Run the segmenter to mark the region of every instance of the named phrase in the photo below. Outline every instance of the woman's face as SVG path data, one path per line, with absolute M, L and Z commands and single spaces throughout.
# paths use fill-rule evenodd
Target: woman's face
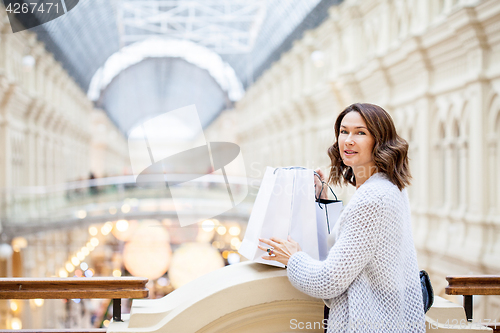
M 366 168 L 367 174 L 369 171 L 371 166 L 376 166 L 372 158 L 372 153 L 375 142 L 373 135 L 368 130 L 365 122 L 359 112 L 351 111 L 343 117 L 340 128 L 340 133 L 338 139 L 340 154 L 345 165 L 352 167 L 355 172 L 362 169 L 359 167 Z

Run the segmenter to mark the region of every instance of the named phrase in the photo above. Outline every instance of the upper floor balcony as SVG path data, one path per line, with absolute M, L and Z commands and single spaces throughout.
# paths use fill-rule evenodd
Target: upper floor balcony
M 176 218 L 179 213 L 196 220 L 218 216 L 240 221 L 247 221 L 253 204 L 255 194 L 250 186 L 250 195 L 246 195 L 248 188 L 248 179 L 243 177 L 231 177 L 232 195 L 246 198 L 242 202 L 229 210 L 225 211 L 228 188 L 223 176 L 210 175 L 200 178 L 195 175 L 166 175 L 170 181 L 178 179 L 193 178 L 188 184 L 183 184 L 176 189 L 174 198 L 169 187 L 165 182 L 157 182 L 153 174 L 150 181 L 143 182 L 138 186 L 134 176 L 122 176 L 84 180 L 49 186 L 31 186 L 8 189 L 0 189 L 0 227 L 6 235 L 13 236 L 65 227 L 124 219 L 131 220 Z

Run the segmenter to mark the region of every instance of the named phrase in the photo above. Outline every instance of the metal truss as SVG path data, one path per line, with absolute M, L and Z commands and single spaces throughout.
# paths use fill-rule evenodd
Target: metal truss
M 220 54 L 231 54 L 246 53 L 252 50 L 266 13 L 267 5 L 267 0 L 122 0 L 117 3 L 119 28 L 121 35 L 121 41 L 123 46 L 154 36 L 161 36 L 172 38 L 190 40 L 206 47 Z

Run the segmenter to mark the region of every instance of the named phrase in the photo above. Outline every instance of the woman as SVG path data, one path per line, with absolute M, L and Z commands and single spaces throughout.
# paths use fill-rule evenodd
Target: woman
M 294 287 L 313 297 L 322 298 L 329 309 L 327 328 L 329 332 L 425 332 L 425 322 L 422 293 L 416 256 L 411 227 L 409 202 L 405 187 L 409 185 L 411 178 L 407 153 L 408 143 L 398 135 L 390 115 L 381 107 L 370 104 L 353 104 L 340 113 L 335 123 L 336 142 L 327 150 L 332 163 L 328 182 L 334 185 L 350 184 L 356 187 L 356 192 L 342 212 L 333 231 L 334 244 L 325 261 L 316 261 L 301 250 L 299 244 L 291 239 L 285 240 L 273 238 L 260 240 L 267 245 L 258 247 L 270 254 L 265 259 L 278 261 L 286 265 L 288 278 Z

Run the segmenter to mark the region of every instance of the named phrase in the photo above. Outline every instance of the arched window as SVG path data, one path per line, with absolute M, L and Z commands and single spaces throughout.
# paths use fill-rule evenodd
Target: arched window
M 436 119 L 433 121 L 438 122 L 435 126 L 432 135 L 430 158 L 431 169 L 429 175 L 429 191 L 430 207 L 437 208 L 443 207 L 445 200 L 445 178 L 446 174 L 445 169 L 445 145 L 444 141 L 445 135 L 445 131 L 444 124 Z
M 446 183 L 445 160 L 445 132 L 444 123 L 439 123 L 437 133 L 436 140 L 433 146 L 433 163 L 434 167 L 432 171 L 433 183 L 436 187 L 435 191 L 431 191 L 432 202 L 432 206 L 436 208 L 442 207 L 445 202 L 445 187 Z
M 449 171 L 452 172 L 452 177 L 453 181 L 450 185 L 450 192 L 452 196 L 452 207 L 459 208 L 460 202 L 461 191 L 463 190 L 463 184 L 466 180 L 461 178 L 463 177 L 461 170 L 463 167 L 461 164 L 461 154 L 460 131 L 459 124 L 456 118 L 453 123 L 452 130 L 452 136 L 451 153 L 452 159 L 451 164 L 452 170 Z
M 412 32 L 413 26 L 413 21 L 412 17 L 413 13 L 412 13 L 411 9 L 407 8 L 406 19 L 407 23 L 406 24 L 406 35 L 408 35 Z
M 439 18 L 443 13 L 445 9 L 445 0 L 430 0 L 429 3 L 430 3 L 429 7 L 431 16 L 431 20 L 435 20 Z
M 396 39 L 400 39 L 402 34 L 402 20 L 400 16 L 398 15 L 396 19 L 395 35 Z
M 23 169 L 24 165 L 23 160 L 24 151 L 23 147 L 22 140 L 17 133 L 11 137 L 12 142 L 11 149 L 12 149 L 11 153 L 12 159 L 11 163 L 12 167 L 12 181 L 11 185 L 15 187 L 24 185 Z
M 500 214 L 500 175 L 497 174 L 500 167 L 500 101 L 497 96 L 495 96 L 489 108 L 488 134 L 487 147 L 485 154 L 488 158 L 488 182 L 485 184 L 488 189 L 488 193 L 487 197 L 488 201 L 488 209 L 490 214 L 495 215 Z
M 498 171 L 500 168 L 500 110 L 496 110 L 497 114 L 495 124 L 495 136 L 493 144 L 493 153 L 491 157 L 493 161 L 493 167 L 490 172 L 491 172 L 493 184 L 493 205 L 496 209 L 497 215 L 500 211 L 500 176 L 498 175 Z
M 409 127 L 408 132 L 407 138 L 409 145 L 409 150 L 408 154 L 410 166 L 410 170 L 412 177 L 412 184 L 409 188 L 408 195 L 409 193 L 410 201 L 411 205 L 413 206 L 418 204 L 419 197 L 418 192 L 418 183 L 420 179 L 419 174 L 419 152 L 418 141 L 415 140 L 414 133 L 415 131 L 413 127 Z M 415 121 L 413 121 L 413 124 L 418 123 Z
M 437 0 L 436 3 L 437 7 L 437 11 L 436 12 L 437 16 L 441 15 L 443 13 L 445 6 L 444 7 L 445 3 L 445 0 Z

